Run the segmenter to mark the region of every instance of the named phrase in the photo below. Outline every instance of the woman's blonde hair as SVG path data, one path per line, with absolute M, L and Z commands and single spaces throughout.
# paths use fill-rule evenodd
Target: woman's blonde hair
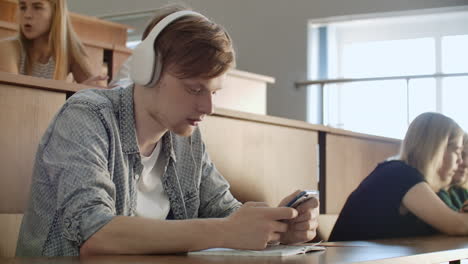
M 77 64 L 83 73 L 90 77 L 92 76 L 91 67 L 89 63 L 87 54 L 81 42 L 77 36 L 71 24 L 67 6 L 66 0 L 48 0 L 51 6 L 52 14 L 52 19 L 49 34 L 49 44 L 51 47 L 52 55 L 55 60 L 54 79 L 59 80 L 65 80 L 68 74 L 71 70 L 70 68 L 72 63 Z M 25 38 L 20 26 L 20 37 L 19 37 L 21 44 L 27 51 L 31 41 Z M 26 68 L 27 72 L 29 73 L 32 67 L 30 57 L 27 53 Z
M 443 184 L 438 174 L 438 170 L 441 166 L 443 161 L 445 151 L 449 145 L 454 144 L 456 140 L 463 136 L 463 130 L 454 120 L 439 113 L 427 112 L 416 117 L 410 125 L 401 146 L 400 155 L 400 159 L 417 169 L 421 172 L 428 183 L 435 191 L 439 191 Z
M 463 157 L 464 161 L 462 162 L 465 162 L 465 156 L 468 155 L 468 133 L 465 133 L 463 137 Z M 468 189 L 468 176 L 466 176 L 463 182 L 458 183 L 458 185 L 466 189 Z M 466 164 L 464 165 L 468 167 L 468 164 Z

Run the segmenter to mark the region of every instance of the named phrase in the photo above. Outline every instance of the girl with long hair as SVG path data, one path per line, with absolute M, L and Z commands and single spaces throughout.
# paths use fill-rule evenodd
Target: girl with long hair
M 465 133 L 463 141 L 462 162 L 459 166 L 452 179 L 451 185 L 446 188 L 441 189 L 438 193 L 439 197 L 451 208 L 456 211 L 468 212 L 468 134 Z
M 39 77 L 58 80 L 65 80 L 70 72 L 72 73 L 76 83 L 93 84 L 97 81 L 105 80 L 108 77 L 102 76 L 95 76 L 92 71 L 88 57 L 81 42 L 74 31 L 69 18 L 66 0 L 20 0 L 18 5 L 19 11 L 19 34 L 17 38 L 5 40 L 0 42 L 0 71 L 4 71 L 12 73 L 29 75 Z

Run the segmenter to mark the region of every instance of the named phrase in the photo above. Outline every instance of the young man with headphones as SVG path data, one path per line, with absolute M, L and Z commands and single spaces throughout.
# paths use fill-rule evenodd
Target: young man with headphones
M 175 9 L 163 9 L 150 25 L 144 41 L 135 50 L 129 65 L 130 77 L 134 84 L 107 90 L 88 90 L 77 93 L 69 99 L 54 119 L 43 137 L 37 153 L 29 205 L 23 219 L 17 249 L 17 256 L 46 256 L 112 254 L 151 254 L 193 251 L 214 247 L 223 247 L 241 249 L 262 249 L 271 242 L 292 243 L 306 242 L 314 238 L 317 225 L 318 201 L 312 199 L 295 209 L 283 206 L 297 194 L 296 192 L 285 198 L 278 207 L 270 207 L 263 203 L 250 202 L 242 205 L 230 193 L 228 183 L 218 172 L 208 156 L 197 125 L 205 116 L 213 113 L 212 96 L 221 89 L 226 71 L 234 65 L 234 53 L 230 38 L 223 28 L 198 13 Z

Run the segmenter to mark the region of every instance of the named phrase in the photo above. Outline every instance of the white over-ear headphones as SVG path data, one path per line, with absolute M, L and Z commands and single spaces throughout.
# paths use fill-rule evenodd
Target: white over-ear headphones
M 161 66 L 160 56 L 154 52 L 154 42 L 163 29 L 176 20 L 185 16 L 198 16 L 207 19 L 206 17 L 196 12 L 186 10 L 175 12 L 167 16 L 157 23 L 145 39 L 134 50 L 130 62 L 130 78 L 137 84 L 148 87 L 152 87 L 156 84 L 160 77 L 162 65 Z

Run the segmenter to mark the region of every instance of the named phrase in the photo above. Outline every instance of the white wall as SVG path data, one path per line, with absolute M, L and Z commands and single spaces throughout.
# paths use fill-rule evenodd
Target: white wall
M 185 0 L 189 5 L 226 27 L 233 38 L 236 49 L 239 69 L 275 77 L 277 82 L 268 88 L 268 94 L 267 113 L 272 115 L 301 120 L 307 120 L 306 92 L 304 88 L 296 90 L 293 82 L 307 79 L 307 23 L 309 19 L 316 19 L 328 17 L 421 9 L 468 5 L 468 0 L 249 0 Z M 97 16 L 153 9 L 172 1 L 150 0 L 100 0 L 69 0 L 70 11 Z

